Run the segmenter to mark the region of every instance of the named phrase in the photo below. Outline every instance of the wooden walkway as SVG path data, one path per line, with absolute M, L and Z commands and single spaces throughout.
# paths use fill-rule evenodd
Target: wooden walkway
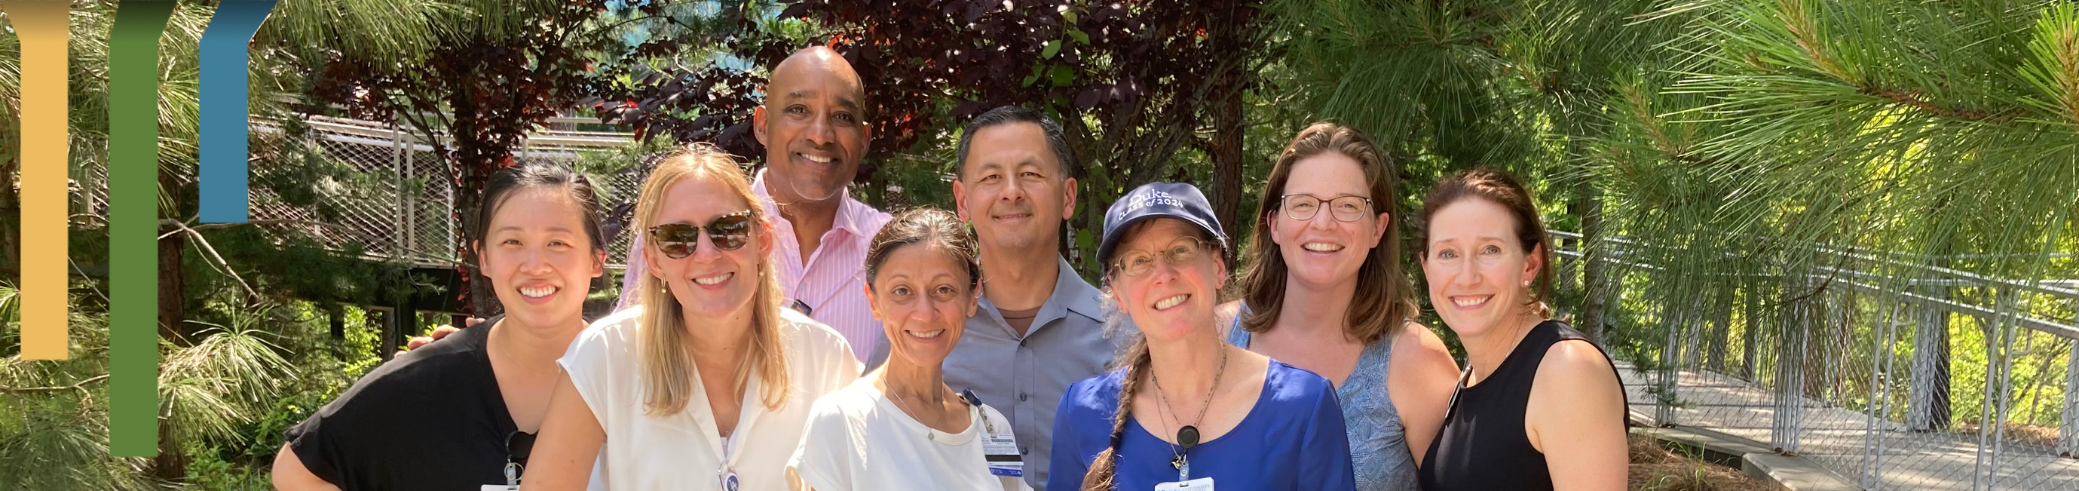
M 1978 433 L 1908 431 L 1900 422 L 1871 419 L 1864 412 L 1827 405 L 1819 401 L 1803 399 L 1798 454 L 1867 489 L 1991 490 L 2079 491 L 2079 459 L 2057 457 L 2052 447 L 2008 439 L 1981 459 Z M 1775 409 L 1772 391 L 1737 378 L 1709 372 L 1683 371 L 1679 376 L 1675 397 L 1680 403 L 1672 418 L 1674 425 L 1701 428 L 1753 441 L 1768 449 Z M 1655 398 L 1646 390 L 1658 377 L 1620 362 L 1618 366 L 1633 411 L 1655 417 Z

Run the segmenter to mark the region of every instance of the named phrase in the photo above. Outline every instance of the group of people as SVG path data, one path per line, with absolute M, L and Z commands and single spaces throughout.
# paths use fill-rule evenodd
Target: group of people
M 1552 246 L 1529 190 L 1508 174 L 1480 169 L 1453 175 L 1434 186 L 1413 224 L 1430 305 L 1465 348 L 1464 369 L 1418 316 L 1400 245 L 1396 184 L 1378 149 L 1358 131 L 1322 122 L 1303 129 L 1275 161 L 1236 274 L 1225 260 L 1234 245 L 1199 190 L 1186 183 L 1151 183 L 1129 191 L 1107 209 L 1098 250 L 1102 284 L 1089 285 L 1061 257 L 1063 222 L 1077 206 L 1076 162 L 1059 125 L 1034 110 L 1005 106 L 976 117 L 961 132 L 952 176 L 956 210 L 913 209 L 892 217 L 845 194 L 870 139 L 863 83 L 840 55 L 821 46 L 799 51 L 774 68 L 753 122 L 766 162 L 754 176 L 726 153 L 701 145 L 661 160 L 642 185 L 630 230 L 636 231 L 619 311 L 588 323 L 582 307 L 607 258 L 597 197 L 587 181 L 554 164 L 526 164 L 494 174 L 474 223 L 478 267 L 505 311 L 376 368 L 288 434 L 271 476 L 280 489 L 1150 490 L 1622 489 L 1625 484 L 1624 396 L 1610 358 L 1547 310 Z

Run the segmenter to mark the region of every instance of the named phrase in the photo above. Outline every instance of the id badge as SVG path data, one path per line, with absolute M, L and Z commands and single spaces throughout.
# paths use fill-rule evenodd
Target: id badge
M 1180 482 L 1167 482 L 1158 484 L 1155 488 L 1155 491 L 1214 491 L 1214 478 L 1207 477 Z
M 983 445 L 986 459 L 990 473 L 996 476 L 1022 478 L 1022 458 L 1017 448 L 1014 437 L 1008 434 L 984 434 L 983 439 Z
M 519 485 L 499 485 L 487 484 L 481 486 L 480 491 L 519 491 Z

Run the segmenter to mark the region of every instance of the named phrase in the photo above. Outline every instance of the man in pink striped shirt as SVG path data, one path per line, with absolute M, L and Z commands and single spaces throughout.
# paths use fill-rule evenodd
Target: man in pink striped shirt
M 848 196 L 847 189 L 870 142 L 865 95 L 859 76 L 841 55 L 827 47 L 817 46 L 798 51 L 774 67 L 760 107 L 753 114 L 754 135 L 766 148 L 765 165 L 752 184 L 777 232 L 772 255 L 789 305 L 840 332 L 851 345 L 855 354 L 863 362 L 883 336 L 881 323 L 872 316 L 864 293 L 862 268 L 868 243 L 891 216 Z M 633 303 L 634 279 L 643 274 L 640 233 L 630 248 L 620 307 Z

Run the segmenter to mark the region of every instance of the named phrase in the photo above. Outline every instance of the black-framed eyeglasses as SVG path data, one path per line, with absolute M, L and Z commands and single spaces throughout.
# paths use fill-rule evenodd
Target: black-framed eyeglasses
M 1153 270 L 1156 261 L 1160 258 L 1173 266 L 1186 264 L 1194 260 L 1201 254 L 1209 250 L 1210 246 L 1205 242 L 1194 237 L 1181 237 L 1157 252 L 1138 250 L 1121 252 L 1113 268 L 1124 277 L 1135 277 L 1145 275 Z
M 752 219 L 751 209 L 722 216 L 705 225 L 678 223 L 658 225 L 649 228 L 650 239 L 668 258 L 679 259 L 689 256 L 696 250 L 698 239 L 703 229 L 718 249 L 728 251 L 740 249 L 747 243 Z
M 1346 222 L 1355 222 L 1369 215 L 1371 210 L 1371 199 L 1359 196 L 1343 196 L 1325 200 L 1309 194 L 1289 194 L 1281 197 L 1282 206 L 1288 219 L 1302 221 L 1309 220 L 1316 216 L 1322 207 L 1326 205 L 1336 220 Z

